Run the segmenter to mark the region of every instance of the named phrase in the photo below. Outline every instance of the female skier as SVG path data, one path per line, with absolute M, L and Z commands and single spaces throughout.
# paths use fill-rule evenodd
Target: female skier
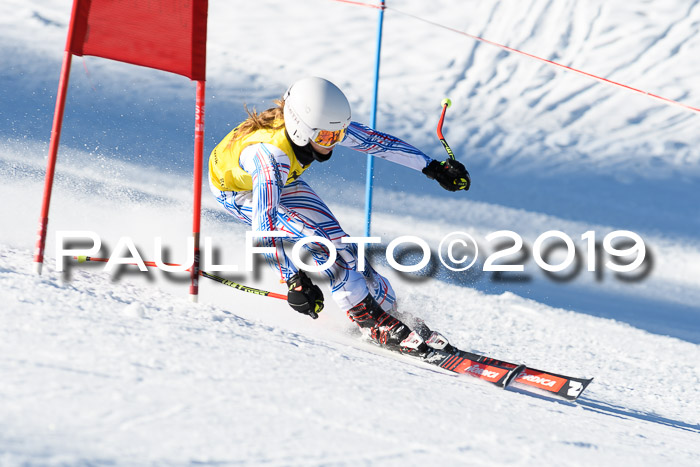
M 324 237 L 335 246 L 337 257 L 333 265 L 324 271 L 330 279 L 331 295 L 342 311 L 377 343 L 394 350 L 423 352 L 431 348 L 443 348 L 448 344 L 444 336 L 430 330 L 420 319 L 412 323 L 413 331 L 397 317 L 396 298 L 391 284 L 365 261 L 365 270 L 359 271 L 357 244 L 341 242 L 346 234 L 329 208 L 300 176 L 314 162 L 329 161 L 336 143 L 422 172 L 449 191 L 469 190 L 470 178 L 464 166 L 456 160 L 437 161 L 399 139 L 351 121 L 351 106 L 342 91 L 332 83 L 322 78 L 310 77 L 293 83 L 275 107 L 259 113 L 248 111 L 249 117 L 228 134 L 212 151 L 209 161 L 210 189 L 218 201 L 233 216 L 252 227 L 253 232 L 280 231 L 287 233 L 285 238 L 263 237 L 259 244 L 275 248 L 275 253 L 265 255 L 267 261 L 288 285 L 288 303 L 295 311 L 317 318 L 324 305 L 322 292 L 303 271 L 294 266 L 285 253 L 284 243 L 311 236 Z M 326 263 L 329 251 L 321 244 L 311 243 L 304 246 L 318 263 Z

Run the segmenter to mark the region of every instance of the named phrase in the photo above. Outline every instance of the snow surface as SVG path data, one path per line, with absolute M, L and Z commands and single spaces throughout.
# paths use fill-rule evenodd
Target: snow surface
M 385 15 L 378 127 L 404 138 L 440 159 L 445 155 L 434 133 L 442 97 L 452 97 L 444 134 L 475 182 L 469 193 L 449 194 L 417 173 L 378 160 L 373 233 L 387 242 L 403 234 L 421 235 L 435 249 L 444 235 L 457 230 L 470 232 L 489 253 L 488 233 L 503 229 L 517 231 L 530 247 L 545 230 L 563 230 L 584 250 L 583 233 L 593 229 L 600 240 L 612 230 L 632 230 L 643 237 L 654 259 L 646 278 L 631 282 L 582 270 L 566 283 L 547 278 L 529 257 L 525 269 L 530 281 L 498 281 L 486 273 L 449 274 L 442 268 L 432 279 L 399 275 L 377 257 L 378 268 L 392 279 L 403 310 L 420 316 L 462 348 L 563 373 L 595 379 L 577 403 L 564 402 L 517 387 L 502 391 L 472 378 L 452 376 L 388 354 L 364 342 L 333 302 L 316 322 L 292 312 L 283 301 L 244 294 L 210 281 L 201 281 L 201 304 L 186 301 L 188 277 L 125 269 L 109 276 L 100 264 L 68 265 L 65 275 L 55 271 L 55 231 L 95 230 L 109 255 L 120 237 L 130 236 L 146 259 L 153 259 L 153 238 L 161 235 L 174 261 L 183 258 L 190 225 L 192 135 L 194 85 L 181 77 L 91 57 L 74 59 L 49 227 L 46 265 L 42 277 L 30 272 L 57 81 L 70 8 L 68 0 L 5 0 L 0 6 L 0 199 L 0 429 L 0 465 L 343 464 L 417 465 L 421 464 L 700 465 L 700 237 L 700 115 L 505 51 L 400 13 L 416 16 L 698 107 L 700 1 L 656 0 L 625 2 L 396 0 Z M 296 78 L 313 73 L 326 76 L 347 91 L 357 121 L 369 120 L 377 10 L 325 0 L 289 2 L 210 1 L 206 153 L 243 117 L 242 103 L 263 109 Z M 348 233 L 362 234 L 364 157 L 341 151 L 327 164 L 312 168 L 304 177 L 326 198 Z M 223 214 L 205 189 L 202 232 L 220 246 L 221 263 L 241 264 L 244 227 Z M 283 292 L 272 273 L 264 269 L 256 277 L 230 276 L 252 286 Z

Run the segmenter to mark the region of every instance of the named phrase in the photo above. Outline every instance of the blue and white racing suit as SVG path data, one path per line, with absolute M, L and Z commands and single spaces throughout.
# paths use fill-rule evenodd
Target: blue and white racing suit
M 330 280 L 332 296 L 342 311 L 346 311 L 363 300 L 370 292 L 385 311 L 392 311 L 396 300 L 394 292 L 388 280 L 378 273 L 366 261 L 364 271 L 358 271 L 358 250 L 356 244 L 340 242 L 342 238 L 348 236 L 328 207 L 301 177 L 287 184 L 290 167 L 289 156 L 279 148 L 266 142 L 248 146 L 240 153 L 239 162 L 241 168 L 252 176 L 253 186 L 252 191 L 221 191 L 210 182 L 210 189 L 218 201 L 227 211 L 241 221 L 251 226 L 254 232 L 278 230 L 288 235 L 283 239 L 266 238 L 260 245 L 275 247 L 275 254 L 264 254 L 268 264 L 280 272 L 281 278 L 286 280 L 298 271 L 284 250 L 284 244 L 309 236 L 323 237 L 333 243 L 337 252 L 336 262 L 324 271 Z M 379 157 L 419 171 L 423 169 L 432 159 L 416 148 L 395 137 L 377 131 L 352 121 L 347 130 L 347 135 L 340 145 Z M 326 247 L 318 243 L 309 243 L 305 247 L 318 264 L 326 263 L 329 254 Z

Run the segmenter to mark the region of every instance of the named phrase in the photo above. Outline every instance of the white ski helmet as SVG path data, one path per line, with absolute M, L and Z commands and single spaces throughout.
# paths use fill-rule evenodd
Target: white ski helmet
M 309 77 L 297 81 L 290 86 L 284 96 L 284 119 L 287 132 L 292 141 L 299 146 L 305 146 L 311 140 L 324 147 L 332 147 L 344 138 L 346 129 L 350 123 L 351 117 L 350 105 L 345 95 L 336 85 L 325 79 L 317 77 Z

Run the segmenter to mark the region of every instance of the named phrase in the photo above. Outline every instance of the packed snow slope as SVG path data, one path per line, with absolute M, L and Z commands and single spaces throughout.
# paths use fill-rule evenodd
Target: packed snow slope
M 700 1 L 588 2 L 563 1 L 395 1 L 385 15 L 378 125 L 441 159 L 446 156 L 434 133 L 443 96 L 453 100 L 445 126 L 447 140 L 472 173 L 473 187 L 468 193 L 448 194 L 421 174 L 378 160 L 373 231 L 385 243 L 404 234 L 419 235 L 434 249 L 449 232 L 468 231 L 484 250 L 471 271 L 454 275 L 442 267 L 410 276 L 389 269 L 380 252 L 372 260 L 397 289 L 402 310 L 420 316 L 463 349 L 595 380 L 576 404 L 559 401 L 516 387 L 502 391 L 470 378 L 451 376 L 387 354 L 365 342 L 331 300 L 317 321 L 296 314 L 281 300 L 248 295 L 210 281 L 201 282 L 201 304 L 186 302 L 187 276 L 124 269 L 108 275 L 101 264 L 68 265 L 65 274 L 55 271 L 56 230 L 92 230 L 101 237 L 105 257 L 123 236 L 131 237 L 145 259 L 154 258 L 154 237 L 161 236 L 174 262 L 183 259 L 190 226 L 194 86 L 184 78 L 92 57 L 74 59 L 50 220 L 45 273 L 36 277 L 30 271 L 56 87 L 70 9 L 68 0 L 5 0 L 0 7 L 0 218 L 0 465 L 347 464 L 699 465 L 700 461 L 700 306 L 700 150 L 698 114 L 476 41 L 438 26 L 443 25 L 698 107 Z M 263 110 L 297 78 L 315 73 L 333 80 L 350 96 L 355 120 L 368 122 L 373 70 L 377 10 L 325 0 L 288 2 L 210 1 L 206 153 L 244 116 L 243 103 Z M 632 230 L 644 239 L 650 256 L 639 274 L 616 275 L 599 262 L 597 272 L 572 268 L 552 278 L 535 265 L 531 252 L 537 236 L 552 229 L 569 234 L 585 260 L 584 232 L 594 231 L 598 241 L 614 230 Z M 326 198 L 348 233 L 362 235 L 364 156 L 339 150 L 329 163 L 311 168 L 303 177 Z M 222 212 L 205 189 L 202 233 L 214 240 L 221 263 L 242 265 L 244 228 Z M 486 236 L 504 228 L 519 233 L 528 248 L 523 275 L 483 273 L 484 258 L 498 249 Z M 283 292 L 273 273 L 266 270 L 229 276 L 248 285 Z
M 504 391 L 469 377 L 458 378 L 394 359 L 358 342 L 358 336 L 338 330 L 349 328 L 339 310 L 327 309 L 315 323 L 291 314 L 284 303 L 265 303 L 263 298 L 230 296 L 227 305 L 210 304 L 218 289 L 205 283 L 202 292 L 209 303 L 193 306 L 161 287 L 118 280 L 96 270 L 73 270 L 71 283 L 63 283 L 51 264 L 43 277 L 34 276 L 27 266 L 27 251 L 1 247 L 0 296 L 2 300 L 0 338 L 0 465 L 175 465 L 192 464 L 351 465 L 364 464 L 397 465 L 696 465 L 700 459 L 697 440 L 700 430 L 697 407 L 700 352 L 697 345 L 640 331 L 624 324 L 546 306 L 508 294 L 491 297 L 466 288 L 435 284 L 418 288 L 402 288 L 404 302 L 421 309 L 428 321 L 448 330 L 452 341 L 493 355 L 518 357 L 530 364 L 597 377 L 576 404 L 559 402 L 514 388 Z M 440 309 L 433 307 L 437 292 L 446 303 L 465 303 L 461 308 Z M 158 217 L 159 205 L 150 212 Z

